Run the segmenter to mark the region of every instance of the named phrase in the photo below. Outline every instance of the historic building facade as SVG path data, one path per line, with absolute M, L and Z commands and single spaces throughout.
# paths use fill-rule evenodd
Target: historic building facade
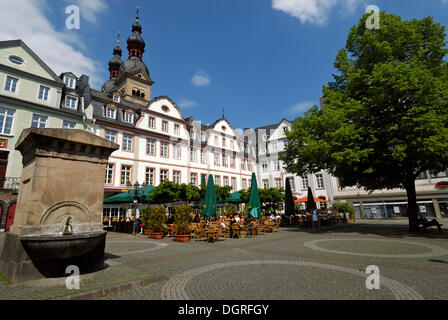
M 297 176 L 286 172 L 280 159 L 280 155 L 285 152 L 288 142 L 286 132 L 291 130 L 293 122 L 283 119 L 278 123 L 257 128 L 252 133 L 250 140 L 254 140 L 256 145 L 256 151 L 257 164 L 256 168 L 257 172 L 257 180 L 259 188 L 285 188 L 286 180 L 289 180 L 294 198 L 300 199 L 307 196 L 308 187 L 311 187 L 314 197 L 329 201 L 333 201 L 330 176 L 324 171 L 302 177 Z M 324 203 L 317 203 L 318 207 L 323 208 L 328 206 Z
M 21 153 L 15 150 L 15 145 L 23 130 L 30 127 L 43 128 L 71 128 L 84 129 L 83 118 L 83 101 L 81 97 L 82 93 L 80 89 L 82 82 L 87 83 L 89 79 L 84 75 L 80 81 L 72 73 L 63 74 L 58 77 L 26 44 L 20 40 L 0 41 L 0 189 L 18 190 L 22 169 L 22 158 Z M 7 230 L 13 222 L 14 216 L 13 208 L 16 198 L 3 193 L 0 202 L 0 230 Z
M 109 195 L 127 189 L 136 182 L 156 186 L 166 179 L 180 184 L 191 183 L 199 186 L 203 176 L 213 175 L 216 184 L 222 186 L 231 186 L 234 192 L 249 187 L 252 173 L 255 169 L 255 157 L 249 153 L 248 141 L 236 133 L 229 122 L 224 116 L 211 125 L 203 125 L 192 117 L 185 118 L 177 105 L 170 97 L 162 96 L 151 99 L 151 88 L 153 84 L 148 67 L 143 60 L 146 44 L 142 37 L 142 27 L 138 20 L 132 25 L 132 35 L 127 39 L 128 58 L 123 61 L 123 51 L 120 47 L 120 43 L 113 49 L 113 56 L 109 63 L 110 78 L 99 91 L 91 89 L 91 103 L 88 108 L 92 108 L 92 131 L 96 134 L 120 145 L 120 149 L 111 155 L 105 178 L 105 193 Z

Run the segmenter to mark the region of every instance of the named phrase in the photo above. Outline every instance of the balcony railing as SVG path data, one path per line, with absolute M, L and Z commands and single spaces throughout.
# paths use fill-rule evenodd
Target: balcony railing
M 17 192 L 19 188 L 20 184 L 20 178 L 8 177 L 2 177 L 4 178 L 0 178 L 0 186 L 1 190 L 12 190 L 15 192 Z

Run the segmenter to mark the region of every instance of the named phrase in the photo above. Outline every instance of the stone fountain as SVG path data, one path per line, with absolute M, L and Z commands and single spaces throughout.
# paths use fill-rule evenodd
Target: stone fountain
M 16 149 L 20 151 L 23 157 L 23 168 L 14 223 L 10 231 L 6 235 L 0 259 L 0 271 L 10 282 L 15 283 L 39 279 L 65 276 L 66 267 L 76 265 L 83 274 L 104 269 L 104 253 L 106 237 L 102 222 L 102 211 L 104 196 L 104 184 L 105 170 L 110 154 L 120 147 L 116 144 L 81 130 L 63 129 L 43 129 L 31 128 L 23 131 L 16 145 Z

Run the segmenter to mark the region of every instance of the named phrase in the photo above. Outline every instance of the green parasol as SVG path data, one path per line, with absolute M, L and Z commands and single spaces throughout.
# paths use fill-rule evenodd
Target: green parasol
M 210 217 L 208 218 L 215 217 L 216 217 L 217 209 L 217 202 L 216 193 L 214 185 L 213 176 L 209 174 L 209 177 L 206 191 L 204 201 L 204 208 L 201 214 L 201 216 Z
M 251 189 L 250 200 L 248 206 L 249 204 L 250 212 L 250 217 L 254 219 L 259 219 L 261 216 L 261 203 L 258 189 L 256 177 L 255 173 L 252 174 Z

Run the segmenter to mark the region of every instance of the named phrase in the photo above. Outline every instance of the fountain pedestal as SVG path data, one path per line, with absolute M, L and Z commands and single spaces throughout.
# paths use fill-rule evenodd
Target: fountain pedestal
M 14 224 L 5 239 L 0 259 L 0 271 L 10 282 L 15 283 L 44 278 L 65 276 L 65 268 L 70 265 L 77 265 L 82 273 L 97 271 L 104 267 L 104 251 L 106 234 L 103 230 L 102 219 L 102 211 L 104 196 L 104 184 L 105 170 L 110 154 L 119 148 L 116 144 L 81 130 L 61 129 L 42 129 L 33 128 L 24 130 L 16 145 L 16 149 L 20 151 L 23 157 L 23 168 Z M 72 230 L 70 235 L 63 235 L 68 219 Z

